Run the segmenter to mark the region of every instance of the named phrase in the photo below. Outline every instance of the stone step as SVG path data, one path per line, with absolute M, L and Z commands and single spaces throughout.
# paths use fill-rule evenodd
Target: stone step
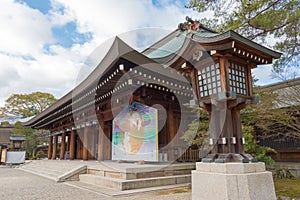
M 111 188 L 123 191 L 124 190 L 138 189 L 145 188 L 172 185 L 189 183 L 191 182 L 191 175 L 180 175 L 163 177 L 145 178 L 131 180 L 127 180 L 101 176 L 89 174 L 80 174 L 79 177 L 80 181 L 84 183 L 92 184 L 103 187 Z
M 158 177 L 174 176 L 181 175 L 190 175 L 191 171 L 195 169 L 195 164 L 187 163 L 189 164 L 183 164 L 161 165 L 130 165 L 125 163 L 119 164 L 120 165 L 114 167 L 115 163 L 110 163 L 111 167 L 111 168 L 104 165 L 100 165 L 88 166 L 88 168 L 87 173 L 95 175 L 108 177 L 113 178 L 124 179 L 128 180 Z
M 19 168 L 22 170 L 29 172 L 31 172 L 38 175 L 44 175 L 48 177 L 53 177 L 51 178 L 55 179 L 64 173 L 53 172 L 55 171 L 44 170 L 37 168 Z
M 30 170 L 35 170 L 49 172 L 59 174 L 61 174 L 66 172 L 70 169 L 64 169 L 50 168 L 43 166 L 27 166 L 22 168 Z
M 79 164 L 74 165 L 74 164 L 63 163 L 55 162 L 47 161 L 49 162 L 38 161 L 40 162 L 34 161 L 31 162 L 18 167 L 22 170 L 28 172 L 45 177 L 56 181 L 60 181 L 61 177 L 62 177 L 69 174 L 67 173 L 70 172 L 79 166 Z
M 51 168 L 47 168 L 40 166 L 26 166 L 28 167 L 23 167 L 23 169 L 31 170 L 34 171 L 38 171 L 47 173 L 52 174 L 62 174 L 68 171 L 69 170 L 62 170 L 55 168 L 49 169 Z
M 152 192 L 163 191 L 165 192 L 169 190 L 172 191 L 172 190 L 180 188 L 181 189 L 187 189 L 191 187 L 191 183 L 179 184 L 173 185 L 161 186 L 146 188 L 137 189 L 127 190 L 123 190 L 123 191 L 112 188 L 109 188 L 92 184 L 85 183 L 81 181 L 71 181 L 73 182 L 69 182 L 65 183 L 65 184 L 77 187 L 83 188 L 92 192 L 94 192 L 104 196 L 111 197 L 120 197 L 118 198 L 125 196 L 140 193 Z

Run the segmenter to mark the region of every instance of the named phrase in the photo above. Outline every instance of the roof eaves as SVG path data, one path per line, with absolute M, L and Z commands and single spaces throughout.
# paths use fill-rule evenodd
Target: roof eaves
M 103 59 L 100 62 L 90 74 L 78 85 L 68 93 L 38 115 L 33 118 L 27 122 L 23 123 L 26 126 L 31 126 L 36 122 L 49 114 L 65 104 L 72 100 L 73 97 L 77 95 L 81 92 L 86 88 L 96 81 L 99 76 L 107 71 L 113 61 L 121 54 L 121 55 L 131 51 L 136 51 L 128 45 L 119 38 L 120 37 L 115 37 L 115 38 L 110 48 Z
M 282 54 L 282 53 L 274 51 L 274 50 L 268 48 L 261 45 L 246 38 L 235 32 L 230 30 L 231 31 L 226 31 L 229 33 L 230 37 L 231 38 L 244 44 L 251 47 L 256 49 L 269 55 L 276 59 L 280 57 Z
M 32 126 L 40 120 L 53 112 L 57 109 L 62 106 L 72 100 L 73 97 L 81 93 L 82 91 L 98 81 L 99 77 L 103 74 L 105 74 L 118 59 L 123 58 L 135 63 L 135 61 L 131 54 L 136 55 L 134 57 L 139 56 L 136 64 L 143 64 L 151 62 L 156 62 L 151 59 L 141 54 L 132 48 L 119 38 L 117 36 L 111 47 L 104 58 L 100 62 L 93 71 L 89 74 L 85 80 L 84 80 L 77 86 L 51 106 L 27 122 L 23 123 L 26 126 Z
M 277 52 L 261 45 L 250 40 L 246 38 L 231 30 L 211 37 L 201 37 L 195 34 L 191 37 L 195 40 L 199 42 L 207 44 L 208 43 L 212 43 L 217 42 L 228 39 L 232 39 L 237 41 L 248 46 L 258 50 L 273 57 L 274 58 L 278 58 L 283 54 L 278 52 Z

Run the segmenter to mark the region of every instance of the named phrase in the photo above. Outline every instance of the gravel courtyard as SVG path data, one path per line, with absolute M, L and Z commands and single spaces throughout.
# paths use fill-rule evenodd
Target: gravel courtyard
M 108 197 L 96 192 L 74 187 L 64 183 L 57 183 L 51 180 L 16 169 L 12 168 L 4 167 L 0 167 L 0 180 L 1 186 L 0 195 L 0 199 L 25 200 L 35 200 L 45 199 L 56 200 L 61 199 L 84 200 L 88 199 L 89 200 L 99 199 L 100 200 L 104 199 L 145 200 L 153 199 L 168 200 L 191 200 L 191 193 L 189 192 L 173 193 L 171 194 L 167 192 L 156 192 L 131 195 L 133 196 Z

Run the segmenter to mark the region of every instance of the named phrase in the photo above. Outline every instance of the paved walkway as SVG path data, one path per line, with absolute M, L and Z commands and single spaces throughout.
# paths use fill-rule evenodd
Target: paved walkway
M 191 200 L 191 193 L 189 192 L 174 193 L 166 192 L 155 192 L 151 193 L 137 194 L 130 196 L 124 196 L 111 198 L 98 193 L 80 188 L 75 187 L 65 183 L 57 183 L 51 180 L 13 168 L 4 167 L 0 167 L 0 182 L 1 186 L 0 193 L 0 199 L 27 200 L 38 200 L 42 199 L 49 200 L 69 199 L 76 200 L 84 200 L 88 199 L 91 200 L 95 199 L 100 200 L 107 199 L 142 200 L 158 199 L 163 200 Z

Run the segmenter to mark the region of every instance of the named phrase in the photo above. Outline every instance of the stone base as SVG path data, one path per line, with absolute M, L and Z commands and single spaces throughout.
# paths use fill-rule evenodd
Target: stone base
M 192 199 L 195 200 L 262 200 L 276 200 L 274 185 L 272 175 L 272 173 L 265 170 L 265 163 L 257 163 L 196 163 L 196 170 L 192 171 Z

